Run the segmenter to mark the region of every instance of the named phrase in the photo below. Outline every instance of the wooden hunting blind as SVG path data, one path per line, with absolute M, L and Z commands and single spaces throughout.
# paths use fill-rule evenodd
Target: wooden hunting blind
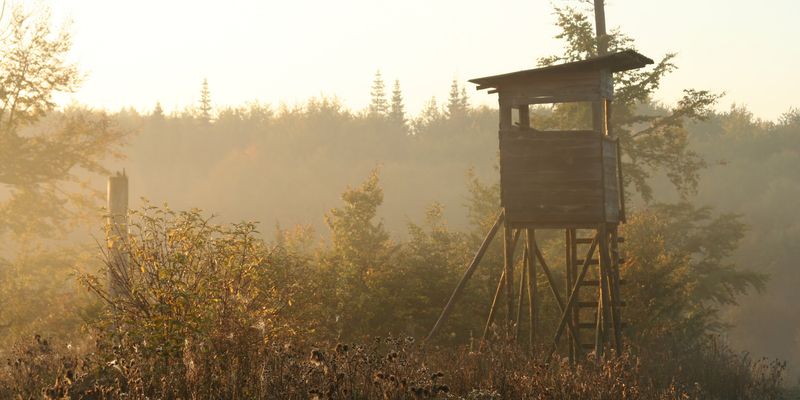
M 610 103 L 613 98 L 612 73 L 643 67 L 653 61 L 633 51 L 625 51 L 586 60 L 470 80 L 477 85 L 479 90 L 488 89 L 499 96 L 500 120 L 499 142 L 500 156 L 501 201 L 506 213 L 505 220 L 513 226 L 535 227 L 580 228 L 592 227 L 601 222 L 618 223 L 624 216 L 617 141 L 609 129 Z M 530 126 L 529 105 L 567 102 L 600 102 L 602 112 L 593 116 L 592 130 L 568 131 L 541 131 Z M 513 110 L 518 110 L 518 124 L 512 124 Z
M 623 240 L 617 234 L 618 224 L 625 221 L 624 193 L 619 144 L 611 129 L 611 105 L 614 93 L 612 74 L 644 67 L 654 61 L 634 51 L 628 50 L 579 61 L 469 80 L 479 89 L 498 94 L 501 201 L 502 208 L 494 224 L 449 300 L 429 336 L 433 336 L 440 328 L 498 230 L 503 227 L 504 266 L 490 310 L 483 337 L 487 339 L 501 300 L 505 296 L 507 326 L 519 340 L 523 302 L 528 302 L 529 336 L 530 348 L 534 348 L 535 337 L 541 329 L 538 323 L 539 294 L 537 281 L 540 272 L 554 298 L 561 319 L 554 329 L 551 355 L 560 347 L 559 342 L 565 329 L 569 337 L 567 344 L 570 360 L 577 360 L 583 350 L 593 350 L 601 356 L 607 343 L 620 351 L 622 330 L 619 266 L 622 262 L 617 245 Z M 576 102 L 592 103 L 591 127 L 581 130 L 539 130 L 531 126 L 530 105 Z M 556 277 L 536 242 L 536 229 L 564 229 L 564 285 L 557 284 Z M 523 233 L 524 237 L 520 272 L 515 272 L 514 249 Z M 515 300 L 514 277 L 520 278 L 518 296 Z

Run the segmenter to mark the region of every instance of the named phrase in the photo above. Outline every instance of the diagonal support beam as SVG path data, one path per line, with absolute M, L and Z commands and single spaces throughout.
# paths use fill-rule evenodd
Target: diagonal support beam
M 548 281 L 552 293 L 557 303 L 560 313 L 568 315 L 570 310 L 565 306 L 564 301 L 557 289 L 556 282 L 537 244 L 535 247 L 535 254 Z M 567 323 L 570 335 L 578 348 L 581 347 L 575 332 L 577 332 L 576 327 L 568 319 Z
M 499 280 L 497 287 L 496 292 L 493 298 L 486 324 L 484 329 L 482 338 L 485 340 L 488 338 L 488 333 L 490 328 L 494 321 L 495 316 L 499 298 L 505 286 L 506 282 L 506 271 L 504 267 Z M 520 235 L 521 230 L 517 230 L 513 237 L 512 244 L 512 248 L 515 248 Z
M 558 328 L 554 337 L 552 349 L 547 359 L 549 361 L 552 355 L 556 350 L 558 342 L 568 321 L 569 321 L 570 311 L 577 300 L 577 295 L 579 288 L 583 281 L 587 272 L 591 260 L 598 245 L 599 233 L 593 240 L 585 258 L 581 271 L 575 282 L 572 290 L 568 298 L 566 306 L 562 313 L 562 314 Z
M 444 322 L 449 316 L 455 304 L 469 280 L 485 254 L 492 240 L 504 221 L 504 211 L 501 211 L 498 215 L 494 224 L 486 236 L 475 256 L 456 287 L 431 331 L 426 338 L 427 340 L 434 336 L 439 330 Z
M 495 294 L 493 298 L 486 324 L 483 332 L 482 339 L 486 340 L 488 337 L 489 330 L 494 320 L 496 312 L 497 303 L 501 293 L 504 287 L 505 281 L 505 271 L 502 271 L 497 287 Z

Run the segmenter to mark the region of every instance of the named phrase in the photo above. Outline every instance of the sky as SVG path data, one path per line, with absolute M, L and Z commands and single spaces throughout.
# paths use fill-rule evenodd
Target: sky
M 477 91 L 465 81 L 471 78 L 533 68 L 538 58 L 558 53 L 563 44 L 557 39 L 553 6 L 587 7 L 581 0 L 496 0 L 492 1 L 438 0 L 243 1 L 163 0 L 30 0 L 32 4 L 50 6 L 57 24 L 69 20 L 74 40 L 72 57 L 87 78 L 78 92 L 58 98 L 63 105 L 74 102 L 115 111 L 128 106 L 148 113 L 158 101 L 168 113 L 197 103 L 203 78 L 208 80 L 214 107 L 234 106 L 256 101 L 274 106 L 299 104 L 314 96 L 335 96 L 353 110 L 366 108 L 375 71 L 380 70 L 389 89 L 395 79 L 399 79 L 409 113 L 417 113 L 434 95 L 442 105 L 454 78 L 467 87 L 473 104 L 496 105 L 496 97 Z M 674 51 L 679 70 L 666 77 L 655 98 L 669 105 L 679 98 L 684 88 L 705 89 L 726 93 L 718 108 L 725 111 L 733 103 L 744 105 L 760 118 L 774 120 L 792 107 L 800 107 L 800 48 L 795 42 L 800 35 L 800 0 L 669 0 L 607 0 L 606 13 L 608 28 L 618 28 L 635 39 L 638 51 L 656 60 Z

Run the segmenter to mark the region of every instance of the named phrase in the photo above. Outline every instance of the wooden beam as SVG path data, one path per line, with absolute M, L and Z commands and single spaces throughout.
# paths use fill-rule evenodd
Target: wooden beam
M 488 248 L 497 231 L 503 223 L 504 219 L 504 213 L 502 210 L 498 215 L 494 224 L 484 239 L 479 249 L 453 292 L 431 331 L 426 338 L 427 340 L 434 336 L 438 331 L 451 312 L 458 298 L 480 262 Z
M 519 343 L 519 336 L 521 324 L 522 311 L 522 307 L 524 303 L 524 295 L 527 282 L 528 256 L 528 249 L 526 245 L 523 250 L 522 267 L 519 290 L 518 295 L 516 316 L 515 319 L 516 323 L 515 328 L 515 341 Z
M 108 213 L 106 225 L 106 234 L 109 253 L 113 261 L 108 270 L 108 289 L 109 297 L 112 301 L 119 295 L 122 288 L 122 282 L 128 275 L 128 258 L 124 248 L 127 244 L 128 238 L 128 203 L 129 197 L 128 178 L 123 170 L 108 178 L 107 189 L 107 203 Z
M 504 266 L 505 282 L 506 312 L 506 316 L 507 330 L 513 325 L 514 299 L 513 295 L 514 281 L 514 266 L 513 262 L 514 250 L 514 236 L 510 226 L 506 225 L 504 228 Z
M 524 129 L 531 127 L 530 120 L 530 110 L 528 104 L 518 104 L 519 116 L 519 126 Z
M 588 270 L 589 265 L 585 262 L 582 267 L 581 271 L 577 278 L 566 304 L 565 309 L 562 314 L 558 327 L 554 336 L 552 349 L 548 357 L 548 361 L 556 349 L 558 342 L 563 332 L 569 321 L 569 310 L 573 307 L 577 300 L 577 296 L 578 290 Z M 597 246 L 599 235 L 597 236 L 590 247 L 585 258 L 585 260 L 591 259 Z
M 547 278 L 549 286 L 558 306 L 559 310 L 562 314 L 568 313 L 569 309 L 564 303 L 564 301 L 557 289 L 555 280 L 541 252 L 537 246 L 535 249 L 536 256 L 541 265 L 541 268 Z M 577 330 L 574 326 L 571 321 L 567 321 L 567 325 L 569 328 L 569 332 L 574 341 L 578 340 L 576 334 Z
M 505 282 L 505 269 L 501 274 L 492 302 L 483 333 L 482 338 L 483 340 L 487 340 L 490 328 L 494 321 L 498 300 L 503 289 Z
M 536 248 L 535 237 L 535 231 L 532 229 L 526 229 L 526 260 L 528 264 L 528 302 L 529 324 L 529 350 L 533 353 L 535 343 L 538 318 L 537 312 L 538 302 L 537 274 L 536 271 L 536 260 L 532 249 Z
M 498 301 L 502 292 L 506 282 L 505 277 L 506 270 L 504 269 L 501 274 L 494 297 L 493 298 L 486 324 L 484 330 L 482 338 L 485 340 L 488 338 L 488 333 L 490 328 L 494 321 L 498 304 Z M 515 247 L 521 231 L 516 231 L 514 236 L 513 241 L 512 247 Z

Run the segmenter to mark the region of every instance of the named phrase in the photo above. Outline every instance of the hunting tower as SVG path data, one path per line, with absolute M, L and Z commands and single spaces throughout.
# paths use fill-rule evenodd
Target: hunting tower
M 619 269 L 620 259 L 617 245 L 621 240 L 617 234 L 618 224 L 626 219 L 619 145 L 610 124 L 613 90 L 612 73 L 642 68 L 654 61 L 636 52 L 629 50 L 583 60 L 470 80 L 481 90 L 487 89 L 499 96 L 499 129 L 501 209 L 497 219 L 433 329 L 431 336 L 438 330 L 498 230 L 503 229 L 504 265 L 484 332 L 484 338 L 494 320 L 498 303 L 505 303 L 508 327 L 519 333 L 523 304 L 527 300 L 531 348 L 536 340 L 539 296 L 537 281 L 540 269 L 561 316 L 550 346 L 555 351 L 565 330 L 568 334 L 567 350 L 573 361 L 585 350 L 593 349 L 599 356 L 609 344 L 618 350 L 621 346 L 621 307 Z M 592 124 L 580 130 L 539 130 L 530 115 L 530 104 L 583 103 L 592 105 Z M 565 246 L 564 273 L 566 284 L 558 284 L 536 241 L 537 229 L 564 230 Z M 514 258 L 516 243 L 524 233 L 521 273 L 515 273 Z M 514 275 L 520 278 L 519 289 L 515 300 Z M 560 287 L 566 290 L 563 296 Z

